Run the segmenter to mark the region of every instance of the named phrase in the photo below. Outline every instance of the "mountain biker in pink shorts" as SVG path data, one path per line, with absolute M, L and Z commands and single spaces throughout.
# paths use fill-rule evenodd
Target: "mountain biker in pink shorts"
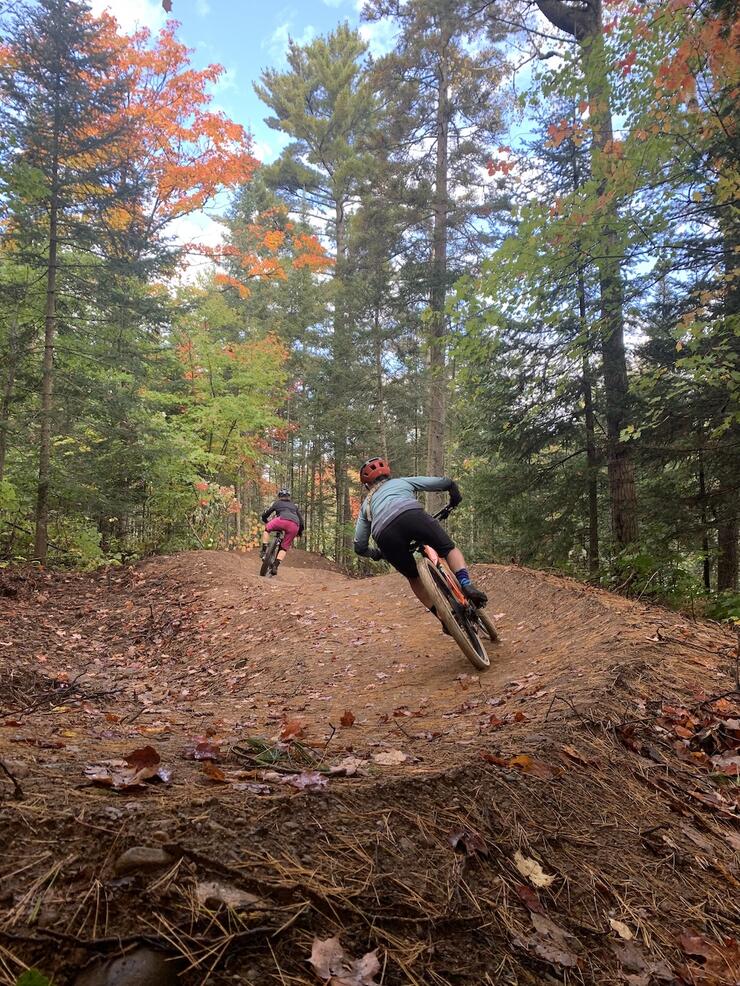
M 261 518 L 266 525 L 260 550 L 260 558 L 264 559 L 269 541 L 270 532 L 281 530 L 286 532 L 274 566 L 275 572 L 291 546 L 294 538 L 302 536 L 304 528 L 304 521 L 300 510 L 292 500 L 290 489 L 283 488 L 278 491 L 277 498 L 270 507 L 262 513 Z M 274 513 L 275 517 L 268 522 L 268 517 Z
M 406 477 L 392 478 L 389 464 L 382 457 L 374 457 L 363 464 L 360 470 L 360 479 L 368 491 L 357 520 L 354 538 L 354 549 L 357 554 L 367 556 L 374 560 L 385 559 L 407 578 L 415 595 L 437 617 L 436 612 L 419 577 L 414 557 L 410 547 L 413 542 L 422 541 L 434 548 L 454 572 L 465 596 L 477 607 L 484 606 L 488 600 L 485 592 L 473 584 L 467 569 L 465 559 L 440 523 L 425 511 L 415 497 L 415 493 L 421 491 L 448 491 L 453 508 L 462 501 L 462 496 L 456 483 L 451 479 L 444 477 Z M 371 534 L 379 548 L 370 548 L 369 541 Z

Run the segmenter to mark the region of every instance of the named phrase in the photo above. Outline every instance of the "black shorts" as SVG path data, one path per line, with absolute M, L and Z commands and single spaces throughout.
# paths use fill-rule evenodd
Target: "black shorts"
M 389 523 L 375 539 L 386 560 L 403 575 L 410 579 L 418 577 L 416 563 L 410 548 L 411 543 L 417 541 L 427 544 L 436 550 L 440 556 L 446 557 L 454 547 L 454 543 L 440 523 L 422 509 L 411 509 L 404 512 Z

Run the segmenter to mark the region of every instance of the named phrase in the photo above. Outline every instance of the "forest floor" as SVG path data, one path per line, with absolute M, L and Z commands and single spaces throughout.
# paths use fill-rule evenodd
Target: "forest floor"
M 738 780 L 740 727 L 736 640 L 725 629 L 550 575 L 516 567 L 474 566 L 502 633 L 488 673 L 477 675 L 395 574 L 353 581 L 321 558 L 294 551 L 273 581 L 258 578 L 256 554 L 189 552 L 91 576 L 9 569 L 0 574 L 0 984 L 12 984 L 31 965 L 60 986 L 151 986 L 240 983 L 357 986 L 560 983 L 731 986 L 740 980 L 740 853 Z

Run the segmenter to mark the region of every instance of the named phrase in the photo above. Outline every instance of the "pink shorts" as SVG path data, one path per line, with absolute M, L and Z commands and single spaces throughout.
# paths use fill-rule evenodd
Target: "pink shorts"
M 282 543 L 282 548 L 286 550 L 289 549 L 299 530 L 299 525 L 290 520 L 283 518 L 275 517 L 267 523 L 265 530 L 268 532 L 279 530 L 285 531 L 285 536 Z

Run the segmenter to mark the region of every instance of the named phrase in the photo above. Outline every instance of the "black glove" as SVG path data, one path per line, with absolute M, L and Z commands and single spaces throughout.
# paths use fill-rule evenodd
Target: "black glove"
M 378 548 L 369 548 L 367 553 L 367 557 L 374 561 L 379 561 L 383 559 L 382 551 Z
M 267 520 L 268 516 L 267 512 L 265 512 L 261 515 L 261 519 L 263 523 L 267 523 Z
M 454 508 L 460 504 L 463 498 L 456 481 L 450 481 L 451 483 L 448 491 L 449 495 L 449 505 Z

